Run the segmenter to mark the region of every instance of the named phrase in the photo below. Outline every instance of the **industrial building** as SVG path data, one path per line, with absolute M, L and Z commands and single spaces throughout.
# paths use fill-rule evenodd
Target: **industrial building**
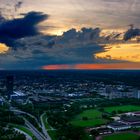
M 24 94 L 24 93 L 17 91 L 13 91 L 13 94 L 10 95 L 10 100 L 13 101 L 19 102 L 22 103 L 27 99 L 27 95 Z
M 106 127 L 109 128 L 115 131 L 127 130 L 127 129 L 131 128 L 131 126 L 121 122 L 114 122 L 110 124 Z

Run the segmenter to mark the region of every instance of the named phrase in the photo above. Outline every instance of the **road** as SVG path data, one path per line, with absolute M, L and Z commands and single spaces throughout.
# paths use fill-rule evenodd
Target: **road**
M 15 109 L 11 109 L 11 111 L 17 113 L 21 114 L 25 114 L 29 116 L 34 119 L 40 128 L 41 128 L 41 125 L 35 116 L 34 116 L 29 113 L 19 110 Z
M 50 140 L 47 138 L 33 126 L 28 120 L 24 118 L 25 122 L 25 125 L 28 127 L 38 140 Z
M 24 118 L 25 122 L 25 124 L 31 131 L 38 140 L 51 140 L 51 139 L 47 131 L 43 122 L 42 117 L 40 117 L 41 123 L 41 125 L 39 122 L 36 117 L 32 115 L 29 113 L 19 110 L 15 109 L 16 108 L 11 108 L 11 111 L 17 113 L 21 114 L 25 114 L 31 117 L 31 118 L 35 118 L 34 119 L 40 128 L 42 128 L 43 134 L 36 129 L 26 118 Z
M 45 115 L 45 113 L 43 113 L 40 117 L 41 122 L 42 130 L 44 134 L 47 138 L 47 140 L 51 140 L 51 138 L 48 133 L 46 129 L 45 125 L 43 121 L 43 115 Z

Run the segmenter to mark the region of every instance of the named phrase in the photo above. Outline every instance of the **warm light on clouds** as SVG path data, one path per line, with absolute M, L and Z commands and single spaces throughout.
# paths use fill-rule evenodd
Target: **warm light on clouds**
M 126 61 L 133 62 L 140 62 L 140 44 L 109 44 L 111 45 L 106 45 L 105 50 L 105 52 L 98 53 L 96 54 L 96 58 L 98 59 L 102 58 L 100 59 L 116 60 Z
M 9 47 L 8 47 L 4 44 L 0 43 L 0 54 L 6 53 L 9 49 Z
M 0 42 L 5 44 L 0 44 L 0 54 L 1 66 L 5 68 L 10 68 L 15 64 L 14 68 L 25 69 L 35 69 L 44 66 L 43 69 L 91 69 L 123 69 L 134 68 L 139 69 L 140 61 L 140 7 L 140 1 L 136 0 L 65 0 L 21 0 L 21 2 L 18 0 L 1 0 L 0 11 Z M 60 64 L 67 64 L 65 65 L 58 65 Z

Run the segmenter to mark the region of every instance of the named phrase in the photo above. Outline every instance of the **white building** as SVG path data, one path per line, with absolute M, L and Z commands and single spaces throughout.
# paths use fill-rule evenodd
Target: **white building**
M 123 124 L 125 123 L 118 122 L 114 122 L 110 124 L 106 127 L 109 128 L 115 131 L 127 130 L 128 129 L 132 127 L 129 125 Z
M 27 98 L 27 97 L 24 93 L 17 91 L 19 92 L 15 91 L 14 91 L 12 95 L 10 95 L 10 100 L 17 100 L 21 99 L 22 100 Z

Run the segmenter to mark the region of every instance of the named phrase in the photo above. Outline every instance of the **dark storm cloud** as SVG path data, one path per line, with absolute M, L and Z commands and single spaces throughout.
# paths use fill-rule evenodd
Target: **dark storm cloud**
M 5 19 L 0 12 L 0 23 L 4 21 L 5 21 Z
M 0 22 L 0 41 L 1 43 L 5 43 L 7 45 L 11 47 L 15 47 L 15 40 L 18 39 L 25 37 L 37 35 L 39 34 L 39 31 L 37 25 L 41 22 L 47 19 L 48 17 L 48 15 L 46 14 L 44 14 L 40 12 L 31 11 L 33 12 L 30 12 L 26 14 L 25 13 L 23 18 L 19 18 L 10 20 L 6 20 L 2 22 Z
M 18 46 L 16 50 L 10 50 L 7 53 L 0 55 L 1 65 L 2 66 L 7 69 L 13 67 L 14 64 L 17 69 L 29 68 L 27 69 L 33 69 L 40 68 L 44 65 L 51 64 L 69 64 L 86 63 L 90 63 L 94 62 L 94 54 L 98 52 L 101 52 L 105 49 L 96 43 L 96 39 L 99 38 L 99 34 L 100 30 L 98 29 L 87 28 L 83 28 L 79 31 L 74 30 L 76 29 L 71 29 L 63 34 L 62 36 L 49 36 L 41 34 L 35 36 L 27 37 L 15 40 L 17 41 L 15 42 L 22 45 L 19 45 L 24 47 L 19 47 Z
M 25 69 L 33 69 L 40 68 L 45 65 L 56 64 L 65 64 L 92 63 L 109 63 L 126 62 L 122 60 L 117 60 L 113 59 L 109 54 L 108 56 L 103 58 L 97 57 L 96 56 L 97 53 L 104 52 L 106 51 L 105 46 L 99 45 L 99 44 L 120 43 L 120 42 L 121 41 L 116 39 L 116 35 L 109 34 L 109 38 L 110 39 L 106 40 L 106 35 L 104 36 L 100 36 L 101 29 L 97 28 L 94 29 L 90 28 L 83 28 L 79 31 L 76 31 L 76 29 L 71 29 L 63 34 L 62 36 L 50 36 L 42 34 L 30 37 L 28 36 L 24 38 L 20 38 L 15 41 L 17 45 L 22 46 L 24 47 L 17 47 L 17 50 L 11 49 L 6 53 L 0 55 L 0 64 L 3 68 L 10 69 L 8 68 Z M 132 28 L 128 30 L 135 30 L 136 29 Z M 127 34 L 128 31 L 125 33 Z M 119 36 L 118 33 L 117 36 Z M 123 39 L 122 42 L 124 42 Z
M 135 37 L 140 35 L 140 29 L 136 29 L 138 28 L 134 29 L 132 29 L 134 28 L 130 29 L 125 33 L 124 38 L 125 41 L 129 40 Z

